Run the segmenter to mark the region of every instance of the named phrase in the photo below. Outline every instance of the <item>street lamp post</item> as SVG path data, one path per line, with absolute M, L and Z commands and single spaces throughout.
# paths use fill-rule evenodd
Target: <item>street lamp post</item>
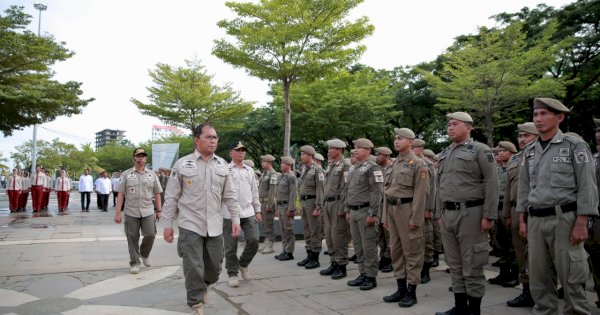
M 31 174 L 35 173 L 36 168 L 37 150 L 37 124 L 35 124 L 34 127 L 33 131 L 32 154 L 32 159 Z M 39 11 L 38 26 L 38 37 L 42 36 L 41 35 L 41 12 L 47 10 L 47 5 L 42 3 L 36 2 L 38 3 L 34 3 L 34 8 L 38 10 Z

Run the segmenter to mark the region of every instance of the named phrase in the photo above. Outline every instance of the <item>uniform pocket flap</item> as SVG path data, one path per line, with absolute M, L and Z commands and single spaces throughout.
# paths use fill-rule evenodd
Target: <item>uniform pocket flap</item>
M 588 256 L 585 250 L 579 248 L 575 248 L 568 251 L 570 259 L 573 262 L 582 261 L 586 261 L 588 257 Z
M 489 252 L 491 248 L 488 242 L 481 242 L 483 243 L 474 244 L 473 247 L 473 251 L 476 253 Z

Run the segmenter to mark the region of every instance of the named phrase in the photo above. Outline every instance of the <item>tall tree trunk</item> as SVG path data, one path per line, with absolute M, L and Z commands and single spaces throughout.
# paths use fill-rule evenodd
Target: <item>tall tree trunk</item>
M 290 156 L 290 147 L 291 125 L 291 109 L 289 95 L 291 80 L 287 78 L 283 80 L 284 92 L 285 105 L 284 130 L 284 137 L 283 156 Z

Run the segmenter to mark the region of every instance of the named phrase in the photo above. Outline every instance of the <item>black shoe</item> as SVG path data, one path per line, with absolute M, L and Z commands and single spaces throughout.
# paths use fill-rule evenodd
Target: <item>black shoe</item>
M 438 267 L 439 265 L 439 254 L 438 252 L 434 252 L 433 257 L 433 262 L 429 265 L 432 267 Z
M 402 307 L 410 307 L 417 303 L 416 292 L 416 285 L 408 284 L 407 292 L 402 300 L 399 301 L 399 306 Z
M 352 256 L 349 258 L 349 261 L 356 262 L 357 258 L 356 254 Z
M 481 304 L 482 298 L 480 297 L 477 298 L 475 297 L 468 296 L 468 308 L 470 315 L 480 315 L 481 313 Z
M 510 270 L 506 264 L 502 264 L 501 266 L 500 264 L 500 273 L 496 277 L 488 279 L 489 284 L 502 285 L 508 278 Z
M 443 312 L 436 312 L 435 315 L 465 315 L 469 312 L 467 295 L 464 293 L 458 293 L 460 294 L 455 294 L 455 306 L 450 309 L 450 310 Z
M 598 307 L 596 308 L 600 308 L 600 300 L 599 300 L 595 302 L 595 305 Z
M 384 257 L 382 256 L 379 261 L 378 264 L 378 270 L 382 270 L 385 265 L 387 264 L 386 261 L 386 257 Z
M 310 261 L 312 256 L 311 255 L 311 251 L 307 250 L 307 257 L 304 259 L 298 262 L 297 261 L 297 266 L 303 267 Z
M 337 280 L 345 278 L 347 276 L 346 265 L 337 265 L 337 267 L 335 271 L 331 276 L 332 279 Z
M 385 258 L 385 257 L 381 259 L 384 260 L 384 263 L 380 269 L 383 273 L 388 273 L 393 271 L 392 261 L 391 258 Z
M 386 302 L 390 303 L 395 302 L 399 302 L 403 299 L 407 292 L 407 287 L 406 279 L 397 279 L 397 291 L 392 294 L 392 295 L 383 297 L 383 301 Z
M 532 298 L 530 293 L 528 284 L 523 284 L 523 290 L 522 294 L 515 298 L 515 299 L 507 301 L 507 305 L 510 307 L 532 307 L 536 304 L 535 303 Z
M 331 276 L 337 269 L 337 263 L 332 261 L 329 267 L 325 269 L 320 271 L 319 273 L 324 276 Z
M 450 268 L 446 268 L 445 272 L 449 274 L 451 273 Z
M 376 278 L 374 277 L 365 277 L 365 279 L 361 285 L 360 286 L 360 290 L 369 290 L 373 289 L 378 286 L 377 285 Z
M 277 260 L 284 261 L 293 260 L 294 258 L 293 254 L 291 253 L 286 253 Z
M 506 280 L 500 284 L 504 287 L 514 287 L 518 285 L 519 283 L 518 279 L 519 277 L 519 269 L 517 264 L 508 264 L 508 266 L 509 270 L 508 275 L 505 279 Z
M 424 263 L 423 268 L 421 272 L 421 283 L 424 284 L 430 282 L 431 280 L 429 272 L 430 267 L 430 263 Z
M 277 255 L 274 256 L 275 259 L 281 259 L 279 258 L 286 254 L 286 252 L 284 251 L 283 251 Z
M 319 254 L 321 253 L 315 252 L 311 252 L 310 255 L 310 260 L 304 265 L 305 269 L 314 269 L 320 267 L 319 258 Z
M 360 274 L 356 279 L 352 280 L 351 280 L 347 282 L 348 286 L 356 287 L 357 286 L 361 286 L 364 281 L 366 278 L 367 277 L 363 274 Z
M 557 290 L 557 295 L 558 299 L 564 299 L 564 290 L 562 287 Z
M 325 255 L 329 255 L 329 252 L 328 251 L 324 251 L 323 254 Z

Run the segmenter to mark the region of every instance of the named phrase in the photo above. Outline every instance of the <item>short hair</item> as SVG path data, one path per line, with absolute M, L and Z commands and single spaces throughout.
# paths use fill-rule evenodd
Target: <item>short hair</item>
M 193 135 L 195 137 L 200 137 L 202 133 L 203 128 L 205 127 L 209 127 L 214 129 L 214 127 L 211 123 L 207 122 L 199 125 L 198 125 L 194 128 Z

